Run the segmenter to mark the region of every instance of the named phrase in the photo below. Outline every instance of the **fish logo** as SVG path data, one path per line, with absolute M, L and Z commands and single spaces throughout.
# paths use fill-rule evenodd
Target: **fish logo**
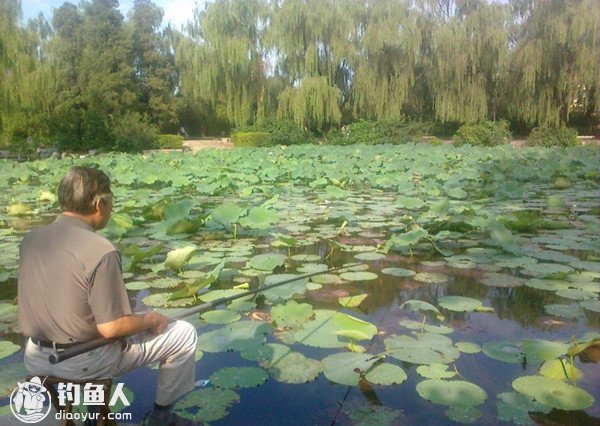
M 40 422 L 47 416 L 50 411 L 50 394 L 43 384 L 39 377 L 35 376 L 28 381 L 22 383 L 18 381 L 18 386 L 13 391 L 10 396 L 10 407 L 14 416 L 22 422 L 31 424 Z

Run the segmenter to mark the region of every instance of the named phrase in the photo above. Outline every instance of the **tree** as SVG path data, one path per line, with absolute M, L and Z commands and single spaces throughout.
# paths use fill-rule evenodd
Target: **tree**
M 515 45 L 511 52 L 511 72 L 509 89 L 510 111 L 513 117 L 524 118 L 529 124 L 546 125 L 563 125 L 568 121 L 570 113 L 583 86 L 590 89 L 596 86 L 598 75 L 597 37 L 598 25 L 598 14 L 590 12 L 598 8 L 595 0 L 581 0 L 565 2 L 560 0 L 537 1 L 531 0 L 513 0 L 511 4 L 513 12 L 513 21 L 517 23 Z
M 243 125 L 254 121 L 262 107 L 265 94 L 265 72 L 266 60 L 263 45 L 263 33 L 267 24 L 268 12 L 267 4 L 262 0 L 219 0 L 206 5 L 205 11 L 195 10 L 194 20 L 189 26 L 186 36 L 180 38 L 176 53 L 176 63 L 180 70 L 181 90 L 195 101 L 208 103 L 215 112 L 220 105 L 224 106 L 228 120 L 237 125 Z

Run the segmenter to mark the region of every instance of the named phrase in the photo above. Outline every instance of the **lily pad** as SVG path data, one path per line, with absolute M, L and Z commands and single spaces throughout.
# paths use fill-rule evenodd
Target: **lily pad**
M 416 389 L 420 396 L 429 401 L 442 405 L 477 406 L 485 402 L 487 395 L 485 391 L 480 387 L 472 383 L 464 381 L 456 380 L 449 381 L 437 379 L 429 379 L 417 384 Z
M 372 252 L 367 252 L 363 253 L 355 254 L 354 258 L 359 260 L 372 261 L 380 260 L 385 258 L 385 254 Z
M 469 342 L 457 342 L 455 345 L 460 352 L 473 354 L 481 352 L 482 350 L 481 346 L 475 343 Z
M 271 318 L 277 327 L 282 327 L 290 329 L 298 329 L 302 327 L 302 325 L 314 317 L 314 313 L 312 305 L 305 303 L 300 304 L 294 300 L 290 300 L 284 305 L 275 305 L 271 310 Z
M 289 283 L 280 285 L 270 289 L 262 291 L 261 294 L 270 301 L 274 303 L 286 300 L 288 300 L 298 293 L 300 295 L 305 293 L 307 289 L 308 279 L 304 278 Z M 299 275 L 289 274 L 275 274 L 267 277 L 264 282 L 265 286 L 270 285 L 297 278 L 299 277 Z
M 526 286 L 542 290 L 552 291 L 565 290 L 569 289 L 570 285 L 568 282 L 560 280 L 542 279 L 537 278 L 533 278 L 525 282 Z
M 582 389 L 568 384 L 564 382 L 540 376 L 524 376 L 513 381 L 512 386 L 516 391 L 528 396 L 532 397 L 537 401 L 548 406 L 565 410 L 583 410 L 589 408 L 594 404 L 595 400 L 589 393 Z
M 240 398 L 236 392 L 230 389 L 212 388 L 206 388 L 202 389 L 197 389 L 187 394 L 175 404 L 174 410 L 177 414 L 185 418 L 198 422 L 211 422 L 219 420 L 227 416 L 229 407 L 239 402 Z
M 497 395 L 498 401 L 497 403 L 498 419 L 505 422 L 509 422 L 520 425 L 525 425 L 534 424 L 529 414 L 531 412 L 549 413 L 552 409 L 552 408 L 535 401 L 534 399 L 525 395 L 515 392 L 504 392 Z
M 129 282 L 125 284 L 126 289 L 132 291 L 136 291 L 145 289 L 150 288 L 150 286 L 147 282 L 139 281 L 132 281 L 134 282 Z
M 561 273 L 563 274 L 572 273 L 574 269 L 568 266 L 554 263 L 538 263 L 536 264 L 530 264 L 523 267 L 522 272 L 528 275 L 542 278 Z
M 199 334 L 198 339 L 198 347 L 205 352 L 223 352 L 231 350 L 235 350 L 239 351 L 258 346 L 263 344 L 265 339 L 266 334 L 270 331 L 270 327 L 266 323 L 258 321 L 239 321 L 211 331 Z
M 471 312 L 477 310 L 483 306 L 482 302 L 478 300 L 469 297 L 459 296 L 445 296 L 438 299 L 440 307 L 450 310 L 460 312 Z
M 0 370 L 0 397 L 8 397 L 17 385 L 18 380 L 22 382 L 24 378 L 28 373 L 25 367 L 23 362 L 16 362 L 18 363 L 4 364 Z
M 297 255 L 291 256 L 291 259 L 296 261 L 305 262 L 313 262 L 321 260 L 321 257 L 317 255 L 303 254 L 299 254 Z
M 311 281 L 318 284 L 325 285 L 334 284 L 342 282 L 342 280 L 338 275 L 332 274 L 320 274 L 310 278 Z
M 385 274 L 394 276 L 399 277 L 408 277 L 413 276 L 417 273 L 416 272 L 411 270 L 399 268 L 386 268 L 381 271 L 381 272 Z
M 248 261 L 246 266 L 252 268 L 263 271 L 272 271 L 277 267 L 283 265 L 286 259 L 286 256 L 281 254 L 275 253 L 270 253 L 268 254 L 264 254 L 258 255 L 253 257 Z
M 430 272 L 420 272 L 415 275 L 413 279 L 420 282 L 434 284 L 444 283 L 448 280 L 448 276 L 443 274 Z
M 357 307 L 370 295 L 366 294 L 361 294 L 359 295 L 346 297 L 342 297 L 338 298 L 338 301 L 341 306 L 346 307 Z
M 305 323 L 302 330 L 295 333 L 295 337 L 298 342 L 311 346 L 326 348 L 344 348 L 349 342 L 349 338 L 343 336 L 343 332 L 355 332 L 353 340 L 363 340 L 359 337 L 366 339 L 370 339 L 377 333 L 377 329 L 374 325 L 370 323 L 340 312 L 325 310 L 314 310 L 315 318 Z
M 352 353 L 339 353 L 330 355 L 322 360 L 324 368 L 324 374 L 326 378 L 333 382 L 349 386 L 357 386 L 359 382 L 361 373 L 366 373 L 380 358 L 370 354 Z
M 520 342 L 506 341 L 490 341 L 492 342 L 487 342 L 482 345 L 482 352 L 489 357 L 503 362 L 521 364 L 524 358 L 523 350 Z
M 549 305 L 544 305 L 544 309 L 548 314 L 564 318 L 571 319 L 578 319 L 584 317 L 584 312 L 580 305 L 576 304 L 569 305 L 565 304 L 547 304 Z
M 566 354 L 570 346 L 566 343 L 550 341 L 541 339 L 524 339 L 521 344 L 523 351 L 527 356 L 531 356 L 543 361 L 550 361 Z
M 0 359 L 2 359 L 10 356 L 19 351 L 21 348 L 20 346 L 8 341 L 0 341 Z
M 399 360 L 416 364 L 450 363 L 457 359 L 460 355 L 458 349 L 452 345 L 452 341 L 447 337 L 439 334 L 431 333 L 422 333 L 414 337 L 403 335 L 392 335 L 384 340 L 384 343 L 389 355 Z
M 480 410 L 474 407 L 467 405 L 453 405 L 447 410 L 445 412 L 449 419 L 457 423 L 466 424 L 471 424 L 476 422 L 480 419 L 482 414 Z
M 261 363 L 261 366 L 268 369 L 271 376 L 276 380 L 283 383 L 290 383 L 297 384 L 306 383 L 315 380 L 318 375 L 323 371 L 324 366 L 320 361 L 314 360 L 306 357 L 302 354 L 297 352 L 288 352 L 280 357 L 275 357 L 270 361 Z
M 441 324 L 440 325 L 424 324 L 418 321 L 404 319 L 399 322 L 399 325 L 408 328 L 412 330 L 419 331 L 424 330 L 432 333 L 445 334 L 449 334 L 455 331 L 454 329 Z
M 266 229 L 279 221 L 279 216 L 273 211 L 260 206 L 252 208 L 249 212 L 248 215 L 240 219 L 239 222 L 241 225 L 252 229 Z
M 583 376 L 583 372 L 569 362 L 561 359 L 554 359 L 544 362 L 539 371 L 539 375 L 552 379 L 566 381 L 580 380 Z
M 254 367 L 225 367 L 212 374 L 209 379 L 215 386 L 223 388 L 232 388 L 236 387 L 247 388 L 256 387 L 262 385 L 269 377 L 268 373 L 263 369 Z
M 356 282 L 374 280 L 378 278 L 377 274 L 370 272 L 362 271 L 357 272 L 345 272 L 340 274 L 340 276 L 343 280 L 350 281 L 358 281 Z
M 425 365 L 421 365 L 417 367 L 416 372 L 421 376 L 428 379 L 442 379 L 451 378 L 455 376 L 457 372 L 448 370 L 449 366 L 444 364 L 439 364 L 435 363 L 433 364 Z
M 590 299 L 579 302 L 581 303 L 578 304 L 585 309 L 589 310 L 590 311 L 600 313 L 600 303 L 595 299 Z
M 366 374 L 365 378 L 368 382 L 379 385 L 394 385 L 403 383 L 407 378 L 405 371 L 399 366 L 387 363 L 383 363 L 376 366 Z

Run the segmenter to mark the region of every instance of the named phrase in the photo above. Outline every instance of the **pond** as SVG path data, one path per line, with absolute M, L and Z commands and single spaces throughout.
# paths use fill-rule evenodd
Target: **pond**
M 126 283 L 134 310 L 160 309 L 169 314 L 197 304 L 289 278 L 358 263 L 344 270 L 327 272 L 232 302 L 213 311 L 187 318 L 199 329 L 196 378 L 211 380 L 178 403 L 182 414 L 215 424 L 388 424 L 509 423 L 596 424 L 600 418 L 598 363 L 586 348 L 598 338 L 600 277 L 597 151 L 430 148 L 418 145 L 407 147 L 296 148 L 272 152 L 266 149 L 202 153 L 203 157 L 164 156 L 144 157 L 114 155 L 87 159 L 110 173 L 117 199 L 114 217 L 104 234 L 118 244 L 123 254 Z M 2 198 L 8 209 L 0 216 L 3 258 L 0 264 L 2 341 L 19 345 L 0 360 L 2 392 L 14 388 L 22 360 L 23 337 L 16 333 L 12 301 L 16 295 L 15 267 L 18 243 L 24 231 L 53 220 L 58 208 L 52 196 L 59 178 L 72 163 L 48 161 L 16 165 L 1 162 L 0 169 L 8 181 Z M 133 394 L 133 422 L 139 422 L 152 405 L 156 369 L 143 368 L 119 378 Z

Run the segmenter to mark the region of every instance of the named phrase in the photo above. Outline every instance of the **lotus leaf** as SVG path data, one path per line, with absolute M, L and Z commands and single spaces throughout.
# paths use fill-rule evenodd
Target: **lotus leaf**
M 242 215 L 246 212 L 246 209 L 240 207 L 235 204 L 231 203 L 226 203 L 216 207 L 211 213 L 212 219 L 219 223 L 224 225 L 228 225 L 237 222 Z
M 565 281 L 546 279 L 533 278 L 525 282 L 526 286 L 542 290 L 555 291 L 561 290 L 565 290 L 569 289 L 570 284 Z
M 513 381 L 512 386 L 516 391 L 533 398 L 537 401 L 548 406 L 565 410 L 583 410 L 588 408 L 593 405 L 595 401 L 592 395 L 581 389 L 560 381 L 540 376 L 523 376 Z
M 517 287 L 523 285 L 524 281 L 523 279 L 509 274 L 499 273 L 486 273 L 483 279 L 482 283 L 488 286 L 497 287 L 503 287 L 507 288 L 512 287 Z
M 417 273 L 415 271 L 399 268 L 386 268 L 381 271 L 382 273 L 398 277 L 408 277 L 413 276 Z
M 391 408 L 379 405 L 374 405 L 370 403 L 364 402 L 359 405 L 351 406 L 344 410 L 350 421 L 353 426 L 390 426 L 398 424 L 398 418 L 404 414 L 400 411 L 391 409 Z
M 552 379 L 566 381 L 577 381 L 583 377 L 583 373 L 576 367 L 570 363 L 560 359 L 554 359 L 544 362 L 539 371 L 539 375 Z
M 469 297 L 459 296 L 442 296 L 438 300 L 440 307 L 450 310 L 460 312 L 468 312 L 475 311 L 482 307 L 482 302 L 478 300 Z
M 19 351 L 21 348 L 20 346 L 8 341 L 0 341 L 0 359 L 2 359 L 10 356 Z
M 206 323 L 211 324 L 226 324 L 234 322 L 239 321 L 241 317 L 238 313 L 227 309 L 223 310 L 216 310 L 203 313 L 201 317 Z
M 176 278 L 165 277 L 163 278 L 159 278 L 148 282 L 148 285 L 150 288 L 165 289 L 176 287 L 180 285 L 181 281 L 180 280 Z
M 480 410 L 474 407 L 466 405 L 452 405 L 449 409 L 445 411 L 446 416 L 451 420 L 457 423 L 465 424 L 469 424 L 477 422 L 481 418 L 481 414 Z
M 456 375 L 456 371 L 448 371 L 449 365 L 433 363 L 428 365 L 420 365 L 416 370 L 419 375 L 425 378 L 432 379 L 440 379 L 451 378 Z
M 293 300 L 289 300 L 285 305 L 275 305 L 271 310 L 271 318 L 277 327 L 282 327 L 292 329 L 298 329 L 302 327 L 302 325 L 314 317 L 313 307 L 307 303 L 300 304 Z
M 544 305 L 544 309 L 548 314 L 565 318 L 570 319 L 578 319 L 584 316 L 584 312 L 580 305 L 575 305 L 553 304 Z
M 308 278 L 304 278 L 289 283 L 280 285 L 270 289 L 262 291 L 261 293 L 266 298 L 272 302 L 277 302 L 290 299 L 292 297 L 296 294 L 303 294 L 307 291 Z M 288 274 L 277 274 L 275 275 L 271 275 L 266 278 L 264 284 L 266 286 L 293 279 L 298 278 L 298 275 Z
M 241 387 L 243 388 L 256 387 L 261 385 L 268 379 L 269 375 L 265 370 L 254 367 L 227 367 L 219 370 L 211 375 L 210 379 L 213 384 L 218 387 L 225 388 Z
M 380 358 L 370 354 L 350 353 L 336 353 L 325 358 L 321 361 L 324 367 L 324 374 L 326 378 L 333 382 L 349 386 L 357 386 L 359 382 L 361 375 L 369 371 L 371 368 Z
M 352 308 L 353 307 L 358 307 L 368 296 L 368 294 L 361 294 L 359 295 L 346 297 L 342 297 L 338 298 L 338 301 L 341 306 L 346 307 Z
M 177 249 L 168 252 L 167 257 L 164 264 L 166 267 L 176 271 L 181 269 L 191 258 L 194 253 L 197 249 L 195 246 L 188 246 Z
M 24 204 L 19 203 L 15 203 L 6 207 L 6 211 L 8 216 L 20 216 L 32 214 L 34 213 L 32 209 L 28 206 Z
M 198 339 L 198 347 L 205 352 L 223 352 L 231 350 L 240 351 L 259 346 L 263 344 L 265 339 L 266 334 L 270 331 L 270 327 L 263 322 L 257 321 L 239 321 L 211 331 L 199 334 Z
M 260 206 L 258 207 L 254 207 L 250 209 L 248 215 L 240 219 L 239 222 L 241 225 L 252 229 L 266 229 L 275 223 L 277 223 L 279 219 L 278 215 L 273 211 Z
M 326 348 L 341 348 L 346 347 L 349 339 L 343 337 L 339 332 L 357 332 L 352 338 L 360 337 L 367 339 L 371 339 L 377 332 L 377 328 L 372 324 L 346 314 L 327 310 L 314 310 L 315 318 L 305 323 L 303 329 L 295 333 L 295 337 L 298 342 L 311 346 Z
M 365 253 L 360 253 L 355 255 L 354 258 L 359 260 L 372 261 L 380 260 L 385 258 L 385 255 L 381 253 L 369 252 L 363 252 Z
M 317 255 L 303 254 L 299 254 L 291 257 L 292 260 L 299 261 L 312 262 L 321 260 L 321 257 Z
M 590 299 L 579 302 L 581 303 L 578 304 L 585 309 L 586 309 L 590 311 L 600 313 L 600 304 L 597 299 Z
M 550 196 L 547 198 L 547 202 L 548 206 L 556 208 L 561 208 L 566 207 L 566 204 L 565 199 L 559 196 Z
M 425 206 L 425 202 L 418 198 L 405 196 L 400 194 L 397 198 L 396 203 L 399 207 L 404 208 L 411 210 L 416 210 L 420 209 Z
M 387 363 L 383 363 L 374 367 L 367 373 L 365 377 L 368 382 L 379 385 L 391 385 L 403 383 L 407 378 L 405 371 L 400 367 L 396 365 Z
M 553 409 L 537 401 L 532 398 L 522 394 L 514 392 L 504 392 L 497 395 L 497 399 L 501 400 L 497 403 L 498 417 L 501 421 L 515 423 L 513 424 L 524 425 L 534 424 L 528 412 L 548 413 Z
M 265 254 L 257 255 L 251 258 L 248 262 L 246 266 L 262 271 L 272 271 L 277 267 L 283 265 L 286 259 L 285 255 L 274 253 Z
M 285 345 L 274 343 L 270 343 L 252 347 L 242 350 L 240 354 L 242 358 L 253 361 L 257 361 L 261 363 L 261 366 L 266 368 L 264 363 L 267 363 L 274 359 L 278 359 L 291 352 L 291 349 Z
M 431 333 L 422 333 L 414 337 L 403 335 L 392 335 L 383 340 L 389 355 L 399 360 L 416 364 L 450 363 L 457 359 L 460 355 L 458 349 L 453 346 L 451 339 L 442 335 Z
M 320 274 L 310 278 L 311 281 L 315 283 L 323 285 L 334 284 L 342 282 L 342 280 L 338 275 L 332 274 Z
M 276 380 L 283 383 L 288 383 L 299 384 L 313 381 L 322 372 L 324 367 L 321 362 L 305 357 L 302 353 L 288 352 L 280 357 L 275 357 L 270 361 L 260 363 L 263 367 L 268 369 L 271 376 Z
M 142 304 L 153 307 L 164 307 L 166 308 L 183 307 L 192 305 L 197 301 L 191 297 L 178 299 L 178 300 L 170 300 L 171 294 L 169 293 L 158 293 L 147 296 L 142 299 Z
M 443 274 L 430 272 L 420 272 L 415 275 L 413 279 L 420 282 L 426 283 L 437 284 L 446 282 L 448 280 L 448 276 Z
M 532 356 L 543 361 L 550 361 L 566 354 L 569 348 L 568 344 L 560 342 L 556 342 L 539 339 L 523 339 L 521 346 L 524 353 L 528 356 Z
M 185 418 L 198 422 L 210 422 L 219 420 L 225 417 L 229 414 L 227 410 L 230 406 L 238 402 L 240 398 L 238 394 L 232 390 L 228 389 L 212 388 L 207 388 L 203 389 L 197 389 L 187 394 L 175 404 L 174 410 L 177 414 Z
M 568 289 L 564 290 L 559 290 L 555 292 L 558 296 L 569 299 L 574 300 L 582 301 L 583 300 L 593 299 L 597 298 L 598 294 L 592 291 L 588 291 L 577 289 Z
M 0 303 L 0 322 L 5 323 L 9 323 L 17 320 L 18 316 L 18 306 L 10 303 Z
M 482 348 L 478 344 L 469 342 L 457 342 L 455 345 L 460 352 L 465 353 L 478 353 L 482 351 Z
M 424 312 L 430 311 L 435 313 L 441 315 L 439 309 L 427 302 L 422 301 L 418 300 L 408 300 L 400 305 L 399 309 L 403 309 L 407 308 L 414 312 L 421 311 L 426 311 Z
M 345 272 L 340 274 L 340 276 L 343 280 L 350 281 L 365 281 L 374 280 L 378 278 L 378 275 L 371 272 L 361 271 L 359 272 Z
M 218 299 L 230 297 L 239 295 L 245 293 L 245 291 L 241 289 L 224 289 L 220 290 L 213 290 L 198 297 L 204 302 L 213 302 Z M 248 296 L 249 299 L 252 296 Z
M 150 286 L 147 282 L 137 281 L 132 281 L 134 282 L 129 282 L 125 284 L 126 289 L 132 291 L 136 291 L 145 289 L 150 288 Z
M 328 266 L 324 264 L 312 264 L 308 263 L 310 264 L 305 264 L 296 269 L 298 270 L 297 271 L 302 273 L 303 274 L 310 274 L 318 272 L 324 272 L 328 270 Z
M 573 272 L 573 268 L 568 266 L 554 263 L 538 263 L 536 264 L 530 264 L 523 267 L 523 273 L 536 277 L 544 278 L 555 274 L 562 273 L 564 274 Z
M 442 405 L 477 406 L 485 402 L 487 395 L 483 389 L 473 383 L 457 380 L 448 381 L 439 379 L 429 379 L 417 384 L 416 389 L 420 396 L 429 401 Z
M 489 357 L 503 362 L 520 364 L 523 362 L 524 356 L 523 350 L 520 342 L 506 341 L 490 341 L 492 342 L 487 342 L 482 345 L 482 352 Z

